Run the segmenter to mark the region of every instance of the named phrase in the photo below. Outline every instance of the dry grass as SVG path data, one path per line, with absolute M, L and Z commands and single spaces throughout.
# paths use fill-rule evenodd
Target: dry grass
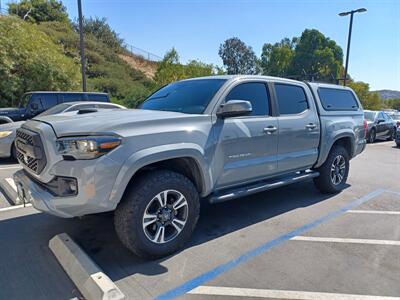
M 145 59 L 143 57 L 131 55 L 121 54 L 119 54 L 119 57 L 123 60 L 129 65 L 133 68 L 142 71 L 148 78 L 153 79 L 157 70 L 157 64 L 156 62 L 152 62 Z

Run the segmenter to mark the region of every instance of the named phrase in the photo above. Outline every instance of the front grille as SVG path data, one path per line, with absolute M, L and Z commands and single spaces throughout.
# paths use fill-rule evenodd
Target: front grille
M 19 162 L 34 172 L 39 175 L 46 165 L 46 157 L 43 149 L 43 145 L 39 134 L 22 128 L 19 128 L 16 133 L 16 138 L 15 142 L 17 157 Z

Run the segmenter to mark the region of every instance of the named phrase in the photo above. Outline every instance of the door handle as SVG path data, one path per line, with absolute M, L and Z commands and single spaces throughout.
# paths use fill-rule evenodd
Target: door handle
M 313 123 L 310 123 L 306 125 L 306 128 L 311 129 L 315 129 L 317 125 Z
M 263 129 L 264 133 L 269 134 L 270 134 L 276 131 L 277 129 L 277 127 L 270 125 L 272 126 L 269 126 Z

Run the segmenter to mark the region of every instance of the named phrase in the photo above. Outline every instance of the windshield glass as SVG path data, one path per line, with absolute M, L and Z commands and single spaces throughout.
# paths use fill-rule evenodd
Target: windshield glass
M 32 94 L 28 93 L 29 94 L 24 94 L 21 99 L 18 106 L 19 108 L 26 107 L 29 100 Z
M 192 114 L 201 114 L 205 109 L 213 97 L 226 80 L 224 79 L 199 79 L 195 80 L 190 80 L 172 83 L 160 89 L 153 94 L 141 105 L 140 109 L 171 111 Z
M 376 112 L 364 112 L 365 118 L 366 120 L 371 121 L 373 122 L 375 119 Z
M 45 111 L 38 115 L 38 117 L 49 115 L 57 114 L 62 112 L 71 106 L 70 104 L 64 103 L 65 104 L 60 104 L 53 107 Z

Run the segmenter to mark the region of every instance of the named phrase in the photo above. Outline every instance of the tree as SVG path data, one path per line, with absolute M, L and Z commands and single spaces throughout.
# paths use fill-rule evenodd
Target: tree
M 15 18 L 9 18 L 5 17 L 0 19 L 0 98 L 3 101 L 0 106 L 15 104 L 20 98 L 24 92 L 35 90 L 73 90 L 79 87 L 80 78 L 79 65 L 75 63 L 73 59 L 65 56 L 61 47 L 57 45 L 45 34 L 32 25 Z
M 251 47 L 247 45 L 238 38 L 234 37 L 226 40 L 222 45 L 221 43 L 219 50 L 219 54 L 227 71 L 227 74 L 256 74 L 259 72 L 258 61 L 257 57 Z
M 289 72 L 295 52 L 295 47 L 297 43 L 297 38 L 293 38 L 292 40 L 285 38 L 280 42 L 273 44 L 268 43 L 264 44 L 262 50 L 260 66 L 261 66 L 263 75 L 277 76 L 282 77 L 286 77 L 291 74 Z
M 52 21 L 56 21 L 69 23 L 68 15 L 66 8 L 61 1 L 53 0 L 21 0 L 20 2 L 8 4 L 8 11 L 10 15 L 16 15 L 23 19 L 34 23 L 38 23 Z
M 343 51 L 336 43 L 336 42 L 326 37 L 320 32 L 314 29 L 306 29 L 302 34 L 296 45 L 291 67 L 289 72 L 293 75 L 301 75 L 305 73 L 307 74 L 305 79 L 311 79 L 312 76 L 314 79 L 329 82 L 335 82 L 339 76 L 343 63 Z
M 361 102 L 364 109 L 375 110 L 380 110 L 382 106 L 381 100 L 379 96 L 376 92 L 370 92 L 369 83 L 349 81 L 351 82 L 348 82 L 348 86 L 353 89 L 357 96 Z
M 395 109 L 400 111 L 400 98 L 395 98 L 393 99 L 389 99 L 385 100 L 385 103 L 387 107 L 391 109 Z
M 88 34 L 92 35 L 114 50 L 120 50 L 123 43 L 123 39 L 119 37 L 119 35 L 113 30 L 111 28 L 107 22 L 107 18 L 102 18 L 94 17 L 96 18 L 89 17 L 91 18 L 83 18 L 83 30 L 84 34 Z M 79 33 L 79 24 L 74 22 L 74 29 Z
M 200 61 L 196 60 L 192 60 L 186 65 L 181 64 L 179 60 L 179 56 L 175 48 L 173 48 L 166 53 L 163 59 L 159 64 L 155 76 L 155 80 L 158 87 L 162 86 L 175 81 L 184 79 L 197 77 L 208 76 L 216 74 L 219 74 L 221 70 L 211 64 L 206 64 Z

